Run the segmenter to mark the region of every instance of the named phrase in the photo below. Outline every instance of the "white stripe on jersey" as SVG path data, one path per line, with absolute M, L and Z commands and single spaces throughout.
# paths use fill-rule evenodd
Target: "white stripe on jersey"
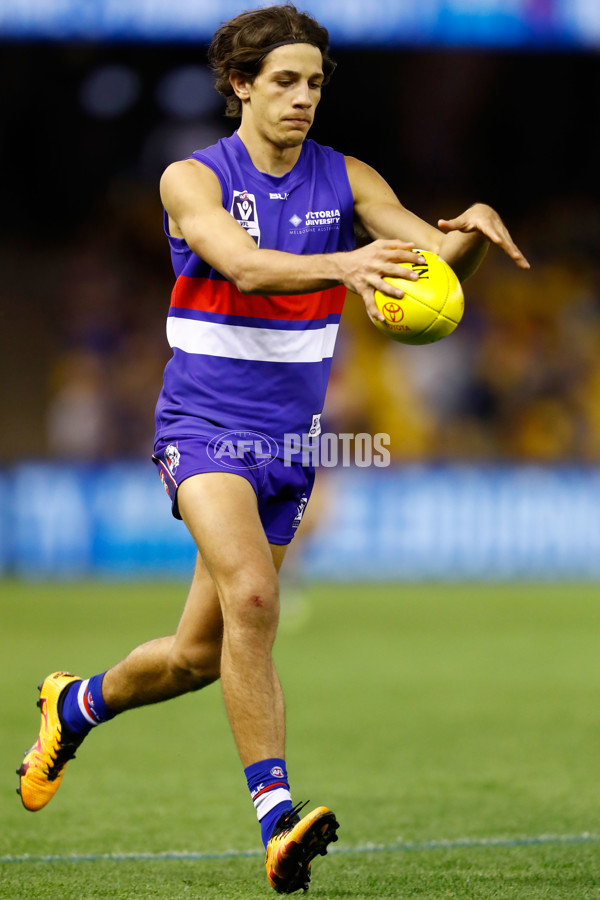
M 258 328 L 202 321 L 169 315 L 167 322 L 167 337 L 171 347 L 180 349 L 188 353 L 257 361 L 291 363 L 313 363 L 332 356 L 338 329 L 338 323 L 330 323 L 319 329 L 294 330 Z

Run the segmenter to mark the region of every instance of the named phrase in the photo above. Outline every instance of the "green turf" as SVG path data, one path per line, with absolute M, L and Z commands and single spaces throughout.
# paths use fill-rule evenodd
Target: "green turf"
M 304 607 L 285 617 L 275 650 L 288 708 L 288 766 L 295 798 L 334 807 L 342 824 L 337 852 L 314 863 L 312 898 L 502 898 L 523 900 L 600 898 L 600 733 L 599 594 L 597 586 L 391 586 L 309 587 Z M 265 881 L 257 826 L 216 684 L 199 694 L 124 715 L 94 733 L 69 768 L 59 794 L 47 808 L 33 815 L 23 810 L 15 793 L 17 764 L 38 730 L 35 683 L 55 667 L 90 675 L 107 667 L 140 641 L 172 631 L 185 595 L 183 585 L 24 585 L 0 582 L 2 621 L 0 631 L 2 738 L 0 745 L 0 897 L 13 900 L 123 898 L 252 900 L 273 895 Z M 202 859 L 97 859 L 101 856 L 145 854 L 199 854 Z M 96 857 L 71 861 L 10 861 L 25 854 Z M 578 843 L 565 838 L 592 835 Z

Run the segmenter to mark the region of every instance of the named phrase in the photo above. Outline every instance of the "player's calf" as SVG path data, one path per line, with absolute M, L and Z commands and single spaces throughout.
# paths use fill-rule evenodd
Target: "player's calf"
M 218 644 L 209 648 L 203 647 L 197 647 L 181 649 L 176 647 L 170 652 L 167 662 L 168 668 L 173 684 L 179 687 L 179 694 L 199 690 L 216 681 L 220 678 L 220 670 L 222 646 L 220 641 Z

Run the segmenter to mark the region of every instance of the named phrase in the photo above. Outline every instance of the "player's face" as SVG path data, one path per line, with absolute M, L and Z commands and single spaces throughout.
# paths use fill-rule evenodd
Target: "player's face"
M 256 128 L 272 143 L 279 147 L 297 147 L 303 142 L 312 124 L 316 108 L 320 100 L 323 77 L 321 51 L 311 44 L 292 44 L 276 48 L 266 58 L 259 74 L 248 88 L 250 102 L 246 105 Z

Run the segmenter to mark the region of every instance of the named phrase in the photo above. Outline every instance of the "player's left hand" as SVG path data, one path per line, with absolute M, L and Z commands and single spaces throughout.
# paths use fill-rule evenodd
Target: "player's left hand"
M 481 203 L 476 203 L 456 218 L 448 220 L 442 219 L 438 220 L 438 229 L 447 234 L 456 230 L 465 233 L 478 232 L 491 242 L 501 247 L 514 262 L 522 269 L 530 269 L 530 264 L 515 244 L 502 220 L 496 211 L 488 205 Z

